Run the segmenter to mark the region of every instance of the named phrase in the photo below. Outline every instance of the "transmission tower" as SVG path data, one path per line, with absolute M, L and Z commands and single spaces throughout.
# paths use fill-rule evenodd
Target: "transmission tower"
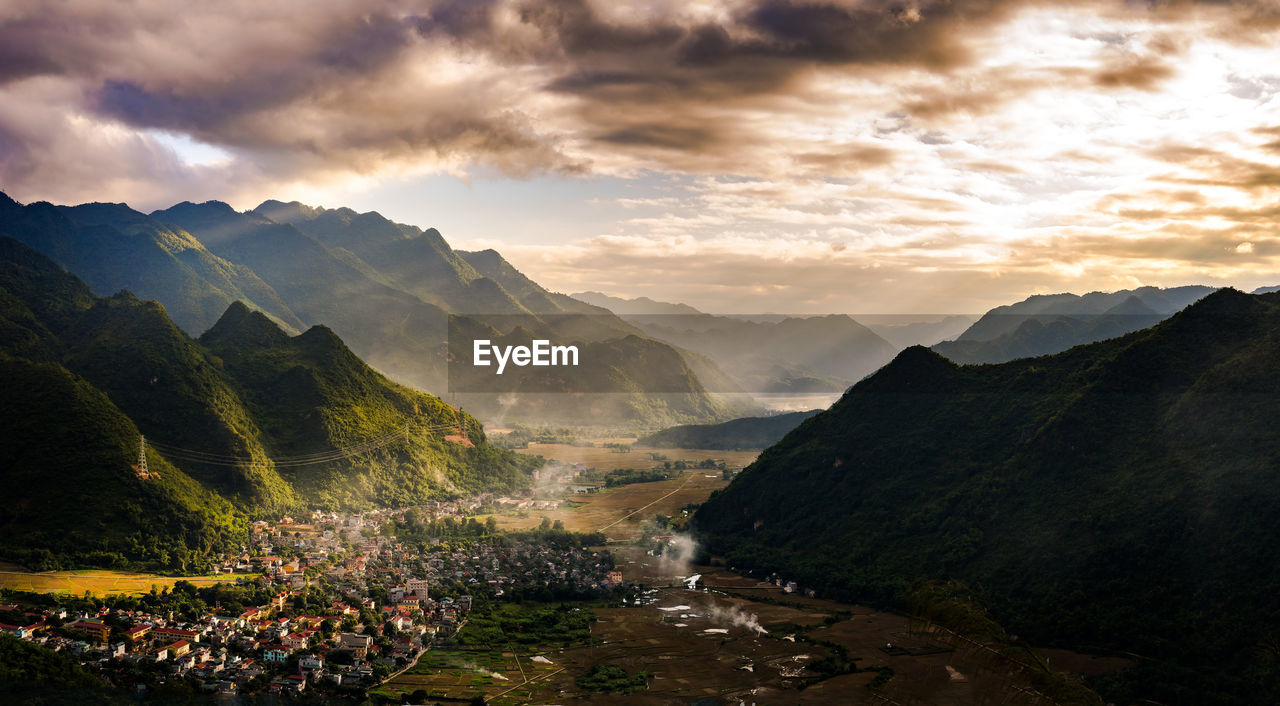
M 132 466 L 137 474 L 138 478 L 144 480 L 154 478 L 158 478 L 158 474 L 152 474 L 149 470 L 147 464 L 145 436 L 140 435 L 138 462 Z

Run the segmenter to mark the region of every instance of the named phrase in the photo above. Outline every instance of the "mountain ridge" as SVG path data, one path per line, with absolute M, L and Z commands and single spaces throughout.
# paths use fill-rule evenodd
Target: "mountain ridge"
M 1280 673 L 1257 658 L 1256 643 L 1279 626 L 1280 603 L 1265 589 L 1280 579 L 1280 487 L 1274 482 L 1280 447 L 1268 423 L 1280 409 L 1280 294 L 1248 295 L 1224 288 L 1150 328 L 1038 358 L 982 366 L 958 365 L 926 347 L 907 348 L 882 369 L 853 387 L 830 409 L 800 424 L 698 510 L 693 520 L 711 552 L 755 573 L 776 572 L 839 598 L 898 607 L 917 581 L 954 580 L 969 585 L 1005 627 L 1039 644 L 1136 652 L 1148 658 L 1123 682 L 1146 685 L 1145 697 L 1169 703 L 1264 703 L 1280 692 Z M 1194 645 L 1180 639 L 1188 623 L 1199 626 Z M 1211 699 L 1219 690 L 1253 700 Z
M 126 566 L 194 570 L 245 537 L 245 518 L 312 508 L 405 506 L 456 494 L 522 488 L 539 459 L 515 455 L 488 445 L 479 421 L 437 399 L 395 384 L 364 364 L 331 329 L 319 325 L 291 337 L 261 312 L 235 302 L 199 341 L 188 337 L 155 301 L 143 301 L 126 290 L 102 299 L 54 261 L 13 239 L 0 236 L 0 360 L 6 392 L 0 414 L 6 434 L 0 445 L 0 466 L 6 480 L 23 486 L 13 505 L 0 514 L 0 554 L 36 568 L 64 565 Z M 146 449 L 150 477 L 130 470 L 140 447 Z M 67 493 L 68 477 L 40 473 L 42 464 L 69 472 L 77 492 Z M 57 532 L 68 511 L 76 514 L 75 531 Z
M 1210 287 L 1191 285 L 1164 289 L 1149 286 L 1111 292 L 1092 292 L 1082 295 L 1069 294 L 1034 295 L 1016 303 L 997 307 L 987 312 L 955 339 L 934 344 L 932 348 L 960 363 L 1000 363 L 1015 359 L 1057 353 L 1076 345 L 1112 338 L 1154 325 L 1213 291 Z

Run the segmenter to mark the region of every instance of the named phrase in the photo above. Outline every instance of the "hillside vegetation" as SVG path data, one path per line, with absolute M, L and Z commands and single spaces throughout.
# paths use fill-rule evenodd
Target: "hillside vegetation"
M 437 393 L 447 392 L 449 316 L 472 317 L 476 326 L 499 326 L 503 335 L 518 327 L 543 339 L 608 343 L 613 347 L 664 345 L 694 373 L 691 381 L 671 396 L 643 395 L 649 381 L 588 357 L 582 366 L 597 368 L 594 379 L 619 378 L 600 391 L 634 398 L 589 406 L 569 397 L 547 397 L 532 405 L 509 405 L 500 393 L 473 394 L 464 399 L 468 408 L 480 414 L 545 422 L 548 412 L 558 421 L 576 424 L 639 424 L 651 427 L 672 423 L 719 420 L 753 411 L 749 405 L 732 404 L 708 394 L 707 389 L 734 391 L 718 384 L 723 375 L 714 362 L 654 341 L 607 310 L 547 290 L 518 271 L 496 251 L 454 251 L 438 231 L 395 223 L 378 214 L 269 201 L 250 211 L 239 213 L 223 202 L 183 203 L 145 215 L 122 204 L 96 203 L 62 207 L 42 202 L 22 205 L 0 193 L 0 234 L 19 240 L 77 275 L 99 296 L 127 289 L 143 300 L 157 300 L 185 333 L 197 337 L 210 328 L 233 302 L 264 313 L 290 335 L 321 324 L 340 336 L 359 357 L 402 384 Z M 643 350 L 625 351 L 633 360 L 643 357 Z M 695 384 L 704 375 L 712 386 Z
M 0 238 L 0 376 L 5 392 L 0 410 L 0 465 L 10 494 L 0 513 L 0 556 L 41 569 L 64 565 L 145 566 L 188 572 L 205 566 L 212 555 L 245 541 L 245 519 L 319 506 L 356 508 L 415 503 L 463 492 L 508 490 L 525 485 L 536 460 L 489 446 L 479 422 L 436 398 L 396 385 L 364 364 L 328 329 L 316 326 L 292 338 L 264 315 L 236 302 L 199 342 L 188 337 L 156 302 L 143 302 L 127 291 L 105 298 L 95 297 L 85 284 L 42 255 L 9 238 Z M 146 477 L 135 469 L 140 434 L 148 438 Z
M 1005 627 L 1033 643 L 1132 652 L 1143 656 L 1135 670 L 1118 682 L 1102 685 L 1114 701 L 1148 698 L 1164 703 L 1276 703 L 1280 698 L 1280 674 L 1275 647 L 1280 630 L 1280 487 L 1280 441 L 1271 424 L 1280 412 L 1280 295 L 1253 296 L 1222 289 L 1152 328 L 1046 357 L 992 365 L 959 366 L 924 348 L 909 348 L 883 369 L 854 387 L 833 408 L 804 422 L 700 508 L 694 520 L 711 551 L 738 567 L 777 572 L 836 597 L 899 607 L 912 584 L 922 580 L 958 580 L 973 588 Z

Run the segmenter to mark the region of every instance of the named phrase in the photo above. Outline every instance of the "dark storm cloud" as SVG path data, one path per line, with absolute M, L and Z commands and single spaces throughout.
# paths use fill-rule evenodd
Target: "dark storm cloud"
M 521 21 L 540 29 L 553 45 L 569 56 L 583 56 L 593 54 L 627 55 L 658 47 L 668 47 L 685 35 L 686 30 L 674 24 L 661 20 L 642 25 L 619 25 L 602 20 L 596 10 L 586 0 L 552 0 L 548 2 L 522 4 L 519 8 Z
M 810 175 L 827 163 L 841 171 L 890 163 L 896 156 L 885 146 L 833 155 L 815 155 L 813 144 L 774 144 L 764 132 L 835 112 L 846 97 L 830 98 L 805 82 L 816 75 L 863 78 L 892 86 L 905 73 L 941 78 L 902 88 L 900 103 L 884 110 L 930 124 L 987 112 L 1046 86 L 1155 90 L 1172 74 L 1170 59 L 1182 51 L 1172 32 L 1135 49 L 1123 33 L 1099 43 L 1110 48 L 1096 69 L 982 75 L 983 40 L 1026 7 L 1078 7 L 1063 0 L 730 0 L 706 13 L 679 3 L 627 6 L 584 0 L 327 0 L 269 3 L 241 0 L 174 11 L 170 3 L 13 0 L 0 10 L 0 127 L 7 141 L 0 176 L 35 191 L 64 187 L 53 165 L 32 170 L 20 166 L 52 145 L 81 137 L 85 151 L 138 151 L 121 163 L 144 164 L 175 157 L 164 149 L 137 143 L 158 130 L 222 148 L 234 162 L 223 178 L 312 179 L 317 175 L 378 174 L 447 158 L 449 168 L 491 167 L 524 175 L 545 171 L 581 171 L 601 162 L 649 168 L 754 174 L 784 163 L 806 166 Z M 1195 2 L 1154 3 L 1143 8 L 1112 0 L 1091 0 L 1090 8 L 1170 24 L 1195 15 Z M 1276 18 L 1266 3 L 1236 2 L 1222 26 L 1247 36 L 1239 17 L 1264 24 Z M 128 140 L 113 132 L 119 125 L 135 131 Z M 961 70 L 978 76 L 958 80 Z
M 0 25 L 0 84 L 33 76 L 59 72 L 61 63 L 52 55 L 45 43 L 42 30 L 38 22 L 30 20 L 19 20 Z
M 281 61 L 244 61 L 240 76 L 225 82 L 152 81 L 157 87 L 146 88 L 147 78 L 133 79 L 106 78 L 95 94 L 96 106 L 102 113 L 136 125 L 184 130 L 210 131 L 247 114 L 296 101 L 326 90 L 330 83 L 357 80 L 377 72 L 401 54 L 409 42 L 415 19 L 398 19 L 382 14 L 372 14 L 334 28 L 325 34 L 308 50 Z
M 620 26 L 607 22 L 584 0 L 561 0 L 525 10 L 521 18 L 539 28 L 569 60 L 565 73 L 549 84 L 550 89 L 586 95 L 602 90 L 617 98 L 619 87 L 634 87 L 636 100 L 651 98 L 658 91 L 667 90 L 669 98 L 694 98 L 775 91 L 795 73 L 816 66 L 918 66 L 940 70 L 967 63 L 972 57 L 964 42 L 967 28 L 992 22 L 1014 3 L 998 0 L 978 0 L 974 2 L 873 2 L 855 3 L 764 0 L 737 11 L 730 27 L 707 23 L 683 26 L 660 20 L 646 26 Z M 594 61 L 618 62 L 618 66 L 602 70 Z M 593 59 L 578 66 L 574 60 Z M 637 54 L 648 61 L 633 61 Z
M 622 145 L 641 145 L 683 150 L 700 150 L 709 146 L 717 139 L 715 133 L 709 129 L 703 128 L 680 127 L 662 124 L 645 124 L 632 126 L 607 133 L 598 137 L 600 141 Z

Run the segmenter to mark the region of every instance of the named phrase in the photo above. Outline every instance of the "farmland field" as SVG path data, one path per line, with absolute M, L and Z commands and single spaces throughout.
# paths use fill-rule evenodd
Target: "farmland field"
M 648 555 L 639 547 L 613 548 L 625 575 L 655 587 L 647 605 L 601 605 L 591 607 L 598 619 L 592 626 L 594 645 L 547 650 L 546 656 L 564 669 L 530 685 L 530 703 L 644 704 L 690 703 L 703 698 L 715 703 L 847 704 L 876 702 L 868 687 L 883 668 L 891 675 L 878 691 L 883 703 L 955 705 L 979 703 L 1024 704 L 1044 703 L 1029 695 L 1030 675 L 1017 665 L 923 628 L 906 617 L 852 604 L 785 594 L 776 586 L 730 572 L 721 567 L 678 565 Z M 584 692 L 573 680 L 597 664 L 616 665 L 633 675 L 643 670 L 650 675 L 649 689 L 626 697 Z M 1116 671 L 1128 662 L 1054 650 L 1053 664 L 1093 673 Z M 812 667 L 832 652 L 819 642 L 842 645 L 858 670 L 823 680 Z M 708 590 L 689 590 L 680 586 L 673 573 L 699 572 Z M 886 652 L 889 644 L 908 649 Z
M 566 529 L 582 532 L 603 531 L 611 541 L 634 541 L 640 539 L 642 522 L 652 519 L 655 514 L 678 515 L 681 508 L 689 504 L 703 502 L 712 491 L 726 487 L 728 482 L 722 479 L 719 472 L 690 469 L 678 477 L 662 481 L 630 484 L 569 497 L 558 509 L 527 513 L 524 517 L 512 514 L 499 514 L 494 516 L 500 529 L 525 529 L 537 526 L 544 516 L 554 521 L 561 520 Z
M 579 463 L 603 471 L 619 468 L 645 469 L 655 465 L 650 453 L 662 454 L 669 460 L 701 461 L 707 459 L 722 460 L 731 468 L 741 468 L 752 462 L 759 455 L 759 451 L 737 451 L 675 448 L 671 449 L 651 449 L 636 447 L 623 451 L 597 446 L 590 447 L 565 444 L 548 444 L 530 443 L 527 449 L 517 449 L 518 453 L 537 455 L 570 463 Z M 635 438 L 593 439 L 596 444 L 610 443 L 631 443 Z
M 425 653 L 414 667 L 377 688 L 373 693 L 392 697 L 407 696 L 422 689 L 432 698 L 469 699 L 482 694 L 490 704 L 514 704 L 527 702 L 534 684 L 560 671 L 560 667 L 539 654 L 517 654 L 509 651 L 493 650 L 451 650 L 435 649 Z
M 562 521 L 567 529 L 582 532 L 603 531 L 611 541 L 634 541 L 639 539 L 641 525 L 656 514 L 675 516 L 687 505 L 703 502 L 711 493 L 728 485 L 718 469 L 699 469 L 689 468 L 674 478 L 662 481 L 630 484 L 588 493 L 570 494 L 558 509 L 518 514 L 502 514 L 494 516 L 501 529 L 525 529 L 539 525 L 542 517 Z M 540 455 L 550 460 L 581 464 L 604 472 L 618 468 L 648 469 L 664 462 L 652 458 L 649 450 L 633 449 L 625 452 L 599 447 L 585 447 L 566 444 L 530 444 L 528 449 L 520 449 L 519 453 Z M 724 462 L 728 468 L 738 470 L 754 461 L 759 452 L 688 449 L 656 449 L 668 461 L 698 462 L 709 459 Z M 627 443 L 634 439 L 594 439 L 597 444 L 606 442 Z
M 153 585 L 158 589 L 171 586 L 179 580 L 188 581 L 198 586 L 205 586 L 235 580 L 246 575 L 223 574 L 208 576 L 168 577 L 151 574 L 97 570 L 30 572 L 14 565 L 0 565 L 0 587 L 33 592 L 81 595 L 88 591 L 98 596 L 110 594 L 128 594 L 135 595 L 149 592 Z

